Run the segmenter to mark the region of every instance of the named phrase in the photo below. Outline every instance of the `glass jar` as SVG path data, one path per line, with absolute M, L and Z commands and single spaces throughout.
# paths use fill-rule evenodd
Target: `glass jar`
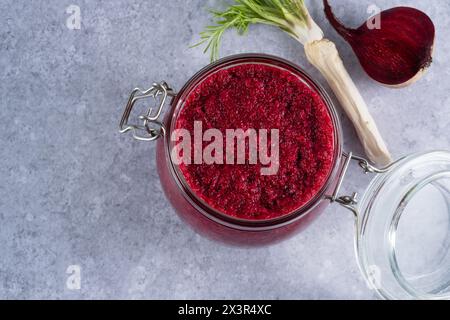
M 342 151 L 342 137 L 339 120 L 331 101 L 325 91 L 298 67 L 282 59 L 260 55 L 240 55 L 225 59 L 206 67 L 189 80 L 183 88 L 173 99 L 164 122 L 164 127 L 167 131 L 163 138 L 158 140 L 157 149 L 157 167 L 163 188 L 169 200 L 183 220 L 193 227 L 197 232 L 210 238 L 229 244 L 243 246 L 261 246 L 275 243 L 285 239 L 304 228 L 325 209 L 329 202 L 326 197 L 334 187 L 338 174 Z M 306 205 L 296 211 L 277 219 L 262 221 L 240 219 L 226 215 L 210 207 L 193 192 L 186 182 L 177 165 L 172 161 L 170 151 L 173 147 L 173 143 L 170 138 L 180 111 L 183 107 L 185 100 L 198 85 L 212 74 L 220 70 L 248 63 L 269 65 L 284 69 L 296 75 L 314 91 L 318 93 L 325 103 L 329 110 L 335 130 L 335 141 L 333 169 L 321 191 Z
M 450 152 L 434 152 L 406 157 L 385 168 L 376 168 L 365 159 L 342 151 L 343 141 L 340 122 L 335 108 L 326 91 L 298 66 L 281 58 L 259 54 L 245 54 L 225 58 L 204 68 L 191 78 L 177 94 L 164 82 L 155 84 L 148 90 L 135 89 L 131 95 L 120 124 L 121 133 L 132 132 L 135 139 L 143 141 L 157 141 L 157 168 L 162 186 L 167 198 L 181 218 L 197 232 L 209 238 L 227 244 L 250 247 L 273 244 L 286 239 L 304 229 L 332 203 L 339 203 L 354 213 L 356 228 L 356 252 L 361 270 L 371 286 L 381 297 L 391 299 L 399 298 L 414 299 L 428 298 L 435 299 L 450 298 L 450 263 L 450 237 L 449 233 L 450 193 Z M 332 168 L 324 185 L 309 202 L 296 211 L 282 217 L 264 221 L 239 219 L 222 213 L 209 206 L 192 191 L 171 156 L 172 142 L 170 138 L 178 115 L 190 93 L 206 78 L 217 71 L 242 64 L 262 64 L 284 69 L 298 77 L 323 100 L 330 114 L 334 128 L 334 151 Z M 413 250 L 407 246 L 411 243 L 411 228 L 403 227 L 406 217 L 413 217 L 412 222 L 417 221 L 418 212 L 431 209 L 429 201 L 438 209 L 433 217 L 437 219 L 441 228 L 440 238 L 436 239 L 432 231 L 426 240 L 435 245 L 434 256 L 426 250 L 429 262 L 425 267 L 413 269 L 408 259 L 413 251 L 420 247 L 420 240 Z M 356 193 L 351 196 L 343 196 L 339 194 L 349 166 L 355 160 L 365 173 L 377 174 L 363 197 L 359 207 Z M 138 103 L 149 99 L 156 100 L 156 108 L 150 108 L 144 115 L 139 117 L 140 124 L 130 124 L 131 113 Z M 170 98 L 169 109 L 163 121 L 160 120 L 164 107 Z M 416 205 L 425 201 L 425 205 Z

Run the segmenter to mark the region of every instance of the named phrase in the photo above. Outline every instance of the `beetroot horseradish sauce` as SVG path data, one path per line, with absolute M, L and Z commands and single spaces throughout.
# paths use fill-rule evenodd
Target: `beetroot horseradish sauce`
M 186 182 L 196 195 L 214 209 L 226 215 L 248 220 L 266 220 L 280 217 L 291 213 L 299 209 L 307 203 L 321 190 L 333 168 L 334 142 L 334 128 L 330 113 L 323 99 L 298 77 L 286 70 L 267 65 L 250 63 L 219 70 L 206 78 L 188 95 L 176 121 L 175 129 L 188 129 L 194 142 L 194 121 L 202 121 L 203 132 L 210 128 L 219 129 L 224 137 L 224 164 L 226 129 L 267 129 L 270 137 L 270 129 L 279 129 L 279 169 L 276 175 L 265 176 L 261 174 L 261 164 L 248 164 L 248 149 L 246 165 L 214 164 L 183 164 L 179 166 Z M 204 148 L 211 142 L 203 142 Z

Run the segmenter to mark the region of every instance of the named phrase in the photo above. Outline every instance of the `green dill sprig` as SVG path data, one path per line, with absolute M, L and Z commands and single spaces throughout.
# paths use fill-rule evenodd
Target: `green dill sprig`
M 307 9 L 303 0 L 234 0 L 235 4 L 230 6 L 225 11 L 211 11 L 215 19 L 215 25 L 207 26 L 204 31 L 200 33 L 201 39 L 194 47 L 207 43 L 204 52 L 211 51 L 211 60 L 217 60 L 219 56 L 219 50 L 222 37 L 225 31 L 229 29 L 236 29 L 239 35 L 244 35 L 248 30 L 250 24 L 266 24 L 278 27 L 299 41 L 304 42 L 309 30 L 311 20 Z

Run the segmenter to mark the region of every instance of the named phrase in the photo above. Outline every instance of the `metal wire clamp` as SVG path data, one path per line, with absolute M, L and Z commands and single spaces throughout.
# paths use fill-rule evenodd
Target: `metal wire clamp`
M 165 134 L 165 128 L 163 123 L 159 120 L 164 106 L 168 97 L 173 97 L 177 95 L 169 86 L 165 81 L 160 83 L 154 83 L 148 90 L 143 90 L 136 88 L 133 90 L 130 96 L 120 123 L 120 133 L 125 133 L 131 131 L 133 134 L 133 138 L 139 141 L 153 141 Z M 140 124 L 130 124 L 129 121 L 130 115 L 137 101 L 152 98 L 152 100 L 156 101 L 157 107 L 154 112 L 154 107 L 150 106 L 146 114 L 137 118 L 143 122 Z

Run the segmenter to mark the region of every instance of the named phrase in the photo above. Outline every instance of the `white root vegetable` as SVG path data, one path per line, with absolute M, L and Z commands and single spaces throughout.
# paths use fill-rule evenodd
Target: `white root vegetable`
M 326 39 L 310 42 L 305 44 L 305 52 L 309 62 L 315 66 L 323 75 L 332 89 L 353 125 L 367 155 L 371 161 L 378 165 L 385 166 L 391 163 L 392 159 L 384 141 L 380 134 L 375 122 L 369 111 L 367 106 L 363 98 L 345 68 L 334 43 Z

